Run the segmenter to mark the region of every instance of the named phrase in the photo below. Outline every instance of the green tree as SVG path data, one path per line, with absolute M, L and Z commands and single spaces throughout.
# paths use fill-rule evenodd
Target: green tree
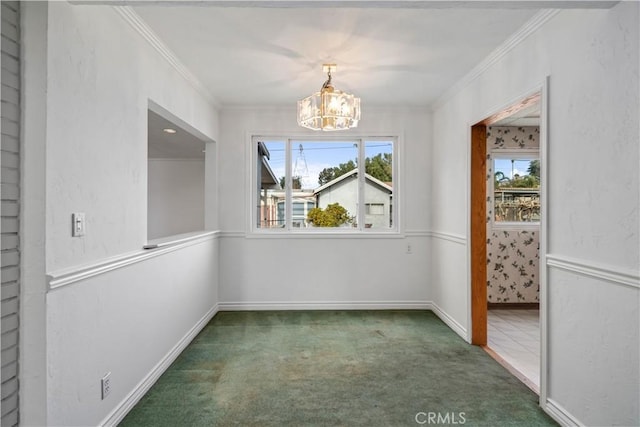
M 324 210 L 318 207 L 310 209 L 307 215 L 307 221 L 317 227 L 337 227 L 343 224 L 352 222 L 347 210 L 338 203 L 334 203 L 328 205 Z
M 302 187 L 302 178 L 298 176 L 294 176 L 293 178 L 292 176 L 292 189 L 301 189 Z M 285 187 L 285 176 L 281 177 L 279 183 L 281 188 L 284 189 Z
M 497 171 L 494 176 L 495 176 L 495 182 L 494 180 L 495 186 L 494 184 L 495 188 L 502 187 L 509 187 L 510 182 L 511 180 L 507 177 L 505 176 L 503 172 L 499 171 Z
M 367 157 L 365 160 L 365 172 L 377 179 L 384 182 L 391 182 L 393 178 L 392 153 L 380 153 L 372 157 Z M 339 164 L 339 166 L 326 168 L 320 172 L 318 181 L 321 186 L 357 168 L 357 163 L 350 159 L 348 162 Z
M 529 165 L 527 171 L 529 175 L 537 177 L 539 180 L 540 176 L 540 164 L 539 160 L 532 160 Z
M 356 169 L 356 163 L 352 160 L 347 161 L 349 162 L 339 164 L 339 166 L 335 167 L 325 168 L 320 172 L 318 181 L 320 185 L 327 183 L 351 171 L 352 170 Z
M 539 187 L 539 181 L 538 177 L 531 175 L 520 176 L 516 174 L 513 180 L 512 179 L 508 187 L 515 188 L 535 188 Z
M 366 173 L 383 182 L 390 182 L 393 180 L 392 169 L 392 153 L 380 153 L 370 158 L 368 156 L 365 160 L 365 169 Z

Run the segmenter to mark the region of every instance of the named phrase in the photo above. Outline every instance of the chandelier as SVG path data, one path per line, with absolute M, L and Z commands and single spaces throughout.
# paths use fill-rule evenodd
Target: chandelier
M 360 99 L 351 94 L 346 93 L 336 89 L 332 86 L 331 73 L 337 69 L 336 64 L 323 64 L 323 72 L 327 72 L 328 78 L 323 85 L 320 91 L 310 96 L 298 101 L 297 114 L 298 125 L 314 130 L 331 131 L 348 129 L 356 127 L 360 118 Z

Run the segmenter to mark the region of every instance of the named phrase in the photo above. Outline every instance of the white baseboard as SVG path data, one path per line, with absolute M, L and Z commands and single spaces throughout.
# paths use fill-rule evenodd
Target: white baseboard
M 546 413 L 550 415 L 553 419 L 563 426 L 572 427 L 580 427 L 585 425 L 581 423 L 567 411 L 561 406 L 556 402 L 551 399 L 547 399 L 543 407 Z
M 444 311 L 435 303 L 431 302 L 431 310 L 448 326 L 462 338 L 466 341 L 470 342 L 467 329 L 465 328 L 459 323 Z
M 149 390 L 180 354 L 215 315 L 220 311 L 248 311 L 301 310 L 431 310 L 446 324 L 466 341 L 467 330 L 431 301 L 351 301 L 349 302 L 231 302 L 219 303 L 206 313 L 158 363 L 132 391 L 112 411 L 99 425 L 104 426 L 116 426 Z
M 122 421 L 126 415 L 141 399 L 182 352 L 215 315 L 219 311 L 219 307 L 216 305 L 205 314 L 185 335 L 156 365 L 134 389 L 129 394 L 124 400 L 120 402 L 104 420 L 98 425 L 103 426 L 115 426 Z
M 221 302 L 218 305 L 220 311 L 264 311 L 287 310 L 400 310 L 404 309 L 409 310 L 431 310 L 431 302 L 427 301 L 354 301 L 342 302 L 338 301 L 322 302 L 306 302 L 302 301 L 288 302 L 271 301 L 267 302 Z
M 382 302 L 364 301 L 334 302 L 272 302 L 221 302 L 218 306 L 220 311 L 249 311 L 302 310 L 431 310 L 448 326 L 456 333 L 466 341 L 469 342 L 467 329 L 455 320 L 434 303 L 430 301 L 386 301 Z

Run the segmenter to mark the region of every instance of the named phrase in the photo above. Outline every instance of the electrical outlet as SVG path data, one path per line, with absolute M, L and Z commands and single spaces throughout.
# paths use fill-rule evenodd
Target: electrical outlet
M 109 395 L 111 390 L 110 377 L 111 373 L 109 371 L 101 380 L 101 397 L 103 401 L 108 395 Z
M 412 252 L 412 248 L 411 244 L 407 244 L 406 251 L 407 254 L 411 254 Z

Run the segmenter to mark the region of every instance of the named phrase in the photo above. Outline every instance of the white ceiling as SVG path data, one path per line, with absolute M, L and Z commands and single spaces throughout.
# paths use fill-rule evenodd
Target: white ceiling
M 148 109 L 148 158 L 153 159 L 204 159 L 205 142 L 178 125 L 170 121 Z M 172 134 L 164 132 L 168 128 L 174 129 L 176 132 Z
M 540 11 L 536 8 L 513 8 L 513 2 L 503 2 L 504 8 L 444 8 L 360 7 L 356 8 L 314 7 L 221 7 L 205 2 L 197 6 L 192 3 L 178 6 L 174 3 L 136 6 L 131 7 L 184 65 L 209 91 L 222 107 L 242 105 L 273 105 L 294 107 L 296 101 L 318 90 L 326 78 L 322 71 L 322 63 L 335 63 L 339 66 L 332 76 L 335 87 L 361 96 L 363 106 L 428 106 Z
M 395 106 L 428 107 L 497 49 L 548 8 L 609 8 L 616 1 L 569 0 L 439 1 L 433 0 L 357 1 L 285 0 L 274 1 L 160 0 L 107 0 L 108 4 L 123 6 L 119 11 L 134 16 L 137 25 L 148 26 L 153 43 L 195 82 L 204 88 L 220 107 L 247 106 L 282 106 L 294 108 L 297 100 L 319 90 L 326 77 L 322 70 L 322 63 L 335 63 L 339 66 L 333 76 L 334 87 L 360 96 L 364 110 L 369 106 Z M 176 135 L 163 134 L 161 128 L 171 125 L 167 120 L 149 111 L 149 156 L 161 158 L 202 158 L 204 143 L 181 128 Z M 534 108 L 495 124 L 523 126 L 539 122 L 539 111 Z M 75 3 L 97 4 L 102 2 L 76 0 Z

